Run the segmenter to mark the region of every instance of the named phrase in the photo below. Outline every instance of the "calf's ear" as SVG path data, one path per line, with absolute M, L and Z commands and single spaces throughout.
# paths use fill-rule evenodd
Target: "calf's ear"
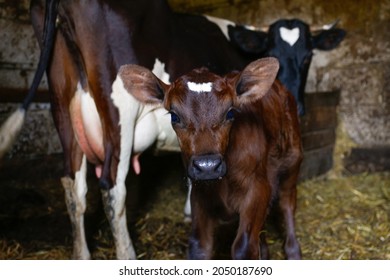
M 313 48 L 314 48 L 327 51 L 327 50 L 331 50 L 337 47 L 345 37 L 346 35 L 346 31 L 342 29 L 334 28 L 333 29 L 320 31 L 320 33 L 312 37 Z
M 266 94 L 267 94 L 275 80 L 279 69 L 279 63 L 277 59 L 272 57 L 267 57 L 255 61 L 251 63 L 239 74 L 235 80 L 235 86 L 238 99 L 240 103 L 245 103 L 252 102 L 256 100 L 260 99 Z
M 268 33 L 260 31 L 249 30 L 243 26 L 234 26 L 228 25 L 228 34 L 231 41 L 233 45 L 234 45 L 243 52 L 248 54 L 259 55 L 265 52 L 267 47 L 267 41 Z
M 169 86 L 164 83 L 160 80 L 148 69 L 138 65 L 134 65 L 128 64 L 120 67 L 118 74 L 121 79 L 122 79 L 124 87 L 126 91 L 133 95 L 137 100 L 143 103 L 152 104 L 160 104 L 164 101 L 165 92 L 168 90 Z

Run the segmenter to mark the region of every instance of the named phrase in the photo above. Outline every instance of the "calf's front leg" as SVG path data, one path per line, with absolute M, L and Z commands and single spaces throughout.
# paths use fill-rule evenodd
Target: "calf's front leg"
M 194 195 L 191 195 L 191 200 L 192 212 L 191 214 L 192 218 L 192 228 L 189 240 L 189 244 L 188 259 L 196 259 L 200 260 L 211 259 L 212 255 L 214 241 L 213 236 L 215 228 L 215 222 L 208 214 L 204 207 L 201 207 L 192 197 Z
M 295 229 L 295 224 L 294 217 L 296 206 L 296 200 L 297 192 L 296 188 L 297 176 L 298 172 L 296 175 L 292 176 L 283 182 L 282 182 L 280 191 L 279 206 L 281 210 L 283 217 L 284 224 L 286 237 L 284 243 L 284 249 L 287 259 L 301 259 L 301 251 L 299 243 L 296 236 Z
M 260 238 L 260 234 L 266 218 L 270 195 L 268 191 L 266 191 L 262 194 L 256 194 L 256 191 L 253 187 L 254 193 L 248 191 L 247 196 L 253 198 L 247 200 L 249 205 L 242 205 L 241 208 L 239 226 L 235 240 L 233 244 L 231 253 L 233 259 L 260 259 L 260 250 L 259 246 Z M 263 248 L 262 255 L 266 256 L 269 255 L 263 251 L 267 248 Z M 265 244 L 265 240 L 262 240 L 261 244 Z

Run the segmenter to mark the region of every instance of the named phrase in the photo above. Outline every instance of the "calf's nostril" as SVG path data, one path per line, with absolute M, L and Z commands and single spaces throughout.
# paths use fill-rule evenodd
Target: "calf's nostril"
M 202 171 L 212 171 L 217 169 L 221 164 L 221 159 L 215 158 L 203 158 L 205 159 L 200 159 L 194 160 L 194 166 L 197 170 Z

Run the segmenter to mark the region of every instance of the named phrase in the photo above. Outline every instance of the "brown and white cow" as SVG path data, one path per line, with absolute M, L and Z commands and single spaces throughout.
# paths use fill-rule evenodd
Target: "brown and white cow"
M 0 158 L 9 148 L 21 127 L 26 112 L 44 72 L 47 72 L 51 96 L 51 107 L 64 152 L 65 168 L 62 184 L 65 190 L 67 206 L 72 224 L 74 241 L 73 258 L 90 258 L 84 231 L 85 196 L 87 191 L 86 176 L 87 161 L 93 164 L 102 189 L 104 205 L 113 232 L 118 258 L 135 258 L 135 253 L 127 230 L 125 206 L 126 187 L 124 182 L 131 164 L 137 174 L 141 170 L 137 159 L 139 154 L 156 142 L 159 149 L 179 151 L 178 142 L 163 108 L 145 107 L 124 90 L 121 79 L 117 77 L 118 70 L 122 64 L 139 64 L 152 70 L 159 78 L 168 83 L 194 68 L 205 66 L 215 73 L 222 75 L 234 70 L 242 70 L 252 59 L 230 42 L 228 30 L 235 23 L 209 17 L 173 13 L 165 0 L 111 1 L 86 1 L 32 0 L 31 11 L 33 26 L 42 50 L 37 72 L 27 97 L 22 106 L 0 129 Z
M 251 63 L 241 72 L 220 77 L 204 68 L 194 70 L 178 79 L 171 85 L 165 84 L 144 67 L 133 65 L 122 66 L 118 76 L 123 80 L 124 88 L 143 103 L 161 105 L 170 112 L 172 125 L 178 137 L 187 174 L 192 181 L 191 205 L 192 209 L 192 230 L 189 243 L 189 259 L 210 259 L 212 255 L 215 228 L 219 221 L 227 221 L 238 217 L 239 223 L 237 234 L 231 249 L 232 259 L 256 259 L 260 257 L 259 236 L 263 228 L 268 211 L 272 203 L 278 198 L 285 225 L 286 235 L 284 247 L 287 259 L 299 259 L 301 254 L 294 228 L 294 213 L 296 206 L 296 187 L 300 164 L 302 160 L 302 150 L 296 102 L 291 94 L 275 80 L 279 67 L 278 59 L 273 58 L 264 58 Z M 269 253 L 264 239 L 262 239 L 261 258 L 267 258 Z

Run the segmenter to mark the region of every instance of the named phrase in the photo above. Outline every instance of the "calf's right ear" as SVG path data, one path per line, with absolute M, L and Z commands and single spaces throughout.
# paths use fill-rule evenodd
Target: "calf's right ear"
M 241 104 L 248 103 L 260 99 L 269 92 L 276 78 L 279 68 L 279 63 L 277 59 L 273 57 L 268 57 L 259 59 L 250 63 L 246 67 L 237 77 L 234 82 L 238 99 Z
M 120 67 L 118 74 L 122 81 L 126 90 L 131 94 L 139 101 L 143 103 L 152 104 L 160 104 L 163 102 L 165 94 L 169 87 L 169 85 L 167 85 L 160 80 L 148 69 L 144 67 L 137 65 L 128 64 Z

